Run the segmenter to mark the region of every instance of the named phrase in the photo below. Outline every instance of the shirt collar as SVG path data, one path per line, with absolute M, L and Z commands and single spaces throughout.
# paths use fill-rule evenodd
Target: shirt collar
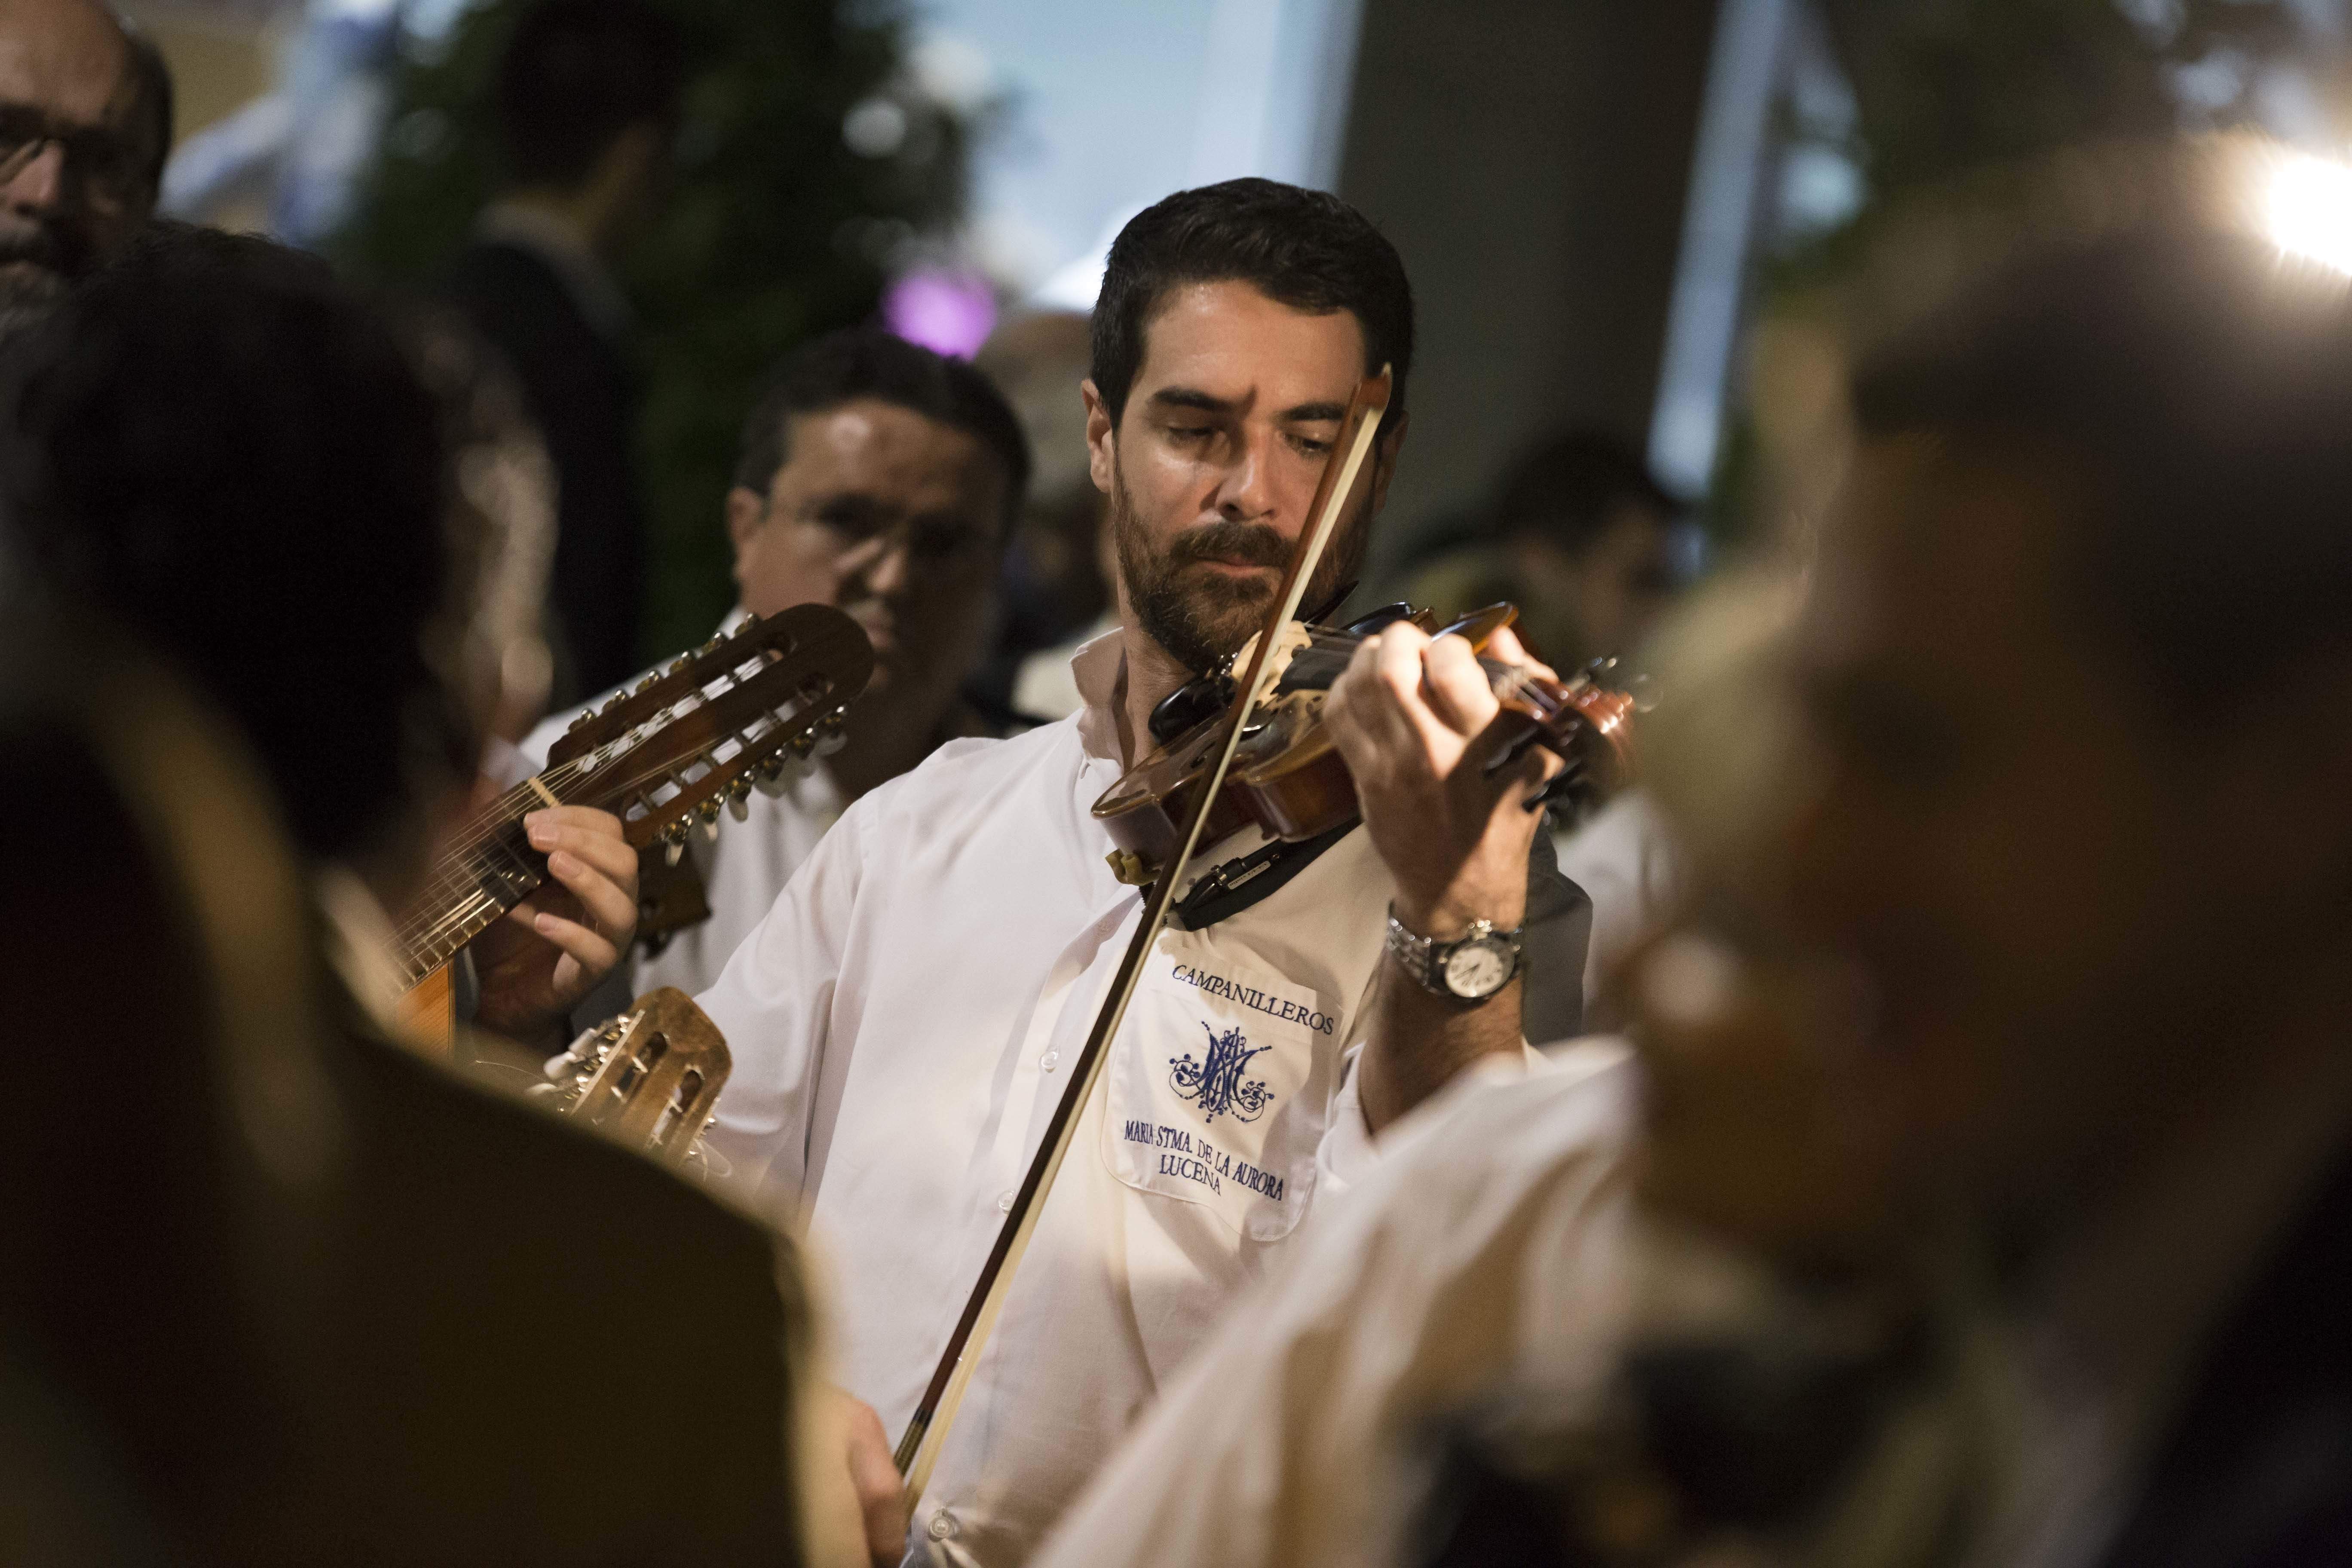
M 1083 644 L 1071 658 L 1071 668 L 1083 705 L 1076 718 L 1080 741 L 1089 755 L 1118 763 L 1123 762 L 1118 742 L 1117 706 L 1124 682 L 1126 665 L 1121 628 L 1116 627 Z

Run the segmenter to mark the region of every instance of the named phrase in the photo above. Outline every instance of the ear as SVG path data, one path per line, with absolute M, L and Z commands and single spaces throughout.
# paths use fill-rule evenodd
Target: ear
M 1115 431 L 1113 422 L 1096 384 L 1090 378 L 1082 382 L 1080 389 L 1087 415 L 1086 434 L 1089 455 L 1090 477 L 1097 489 L 1107 496 L 1112 492 L 1115 483 Z
M 726 522 L 734 554 L 733 570 L 737 582 L 740 584 L 746 552 L 766 521 L 768 508 L 765 499 L 748 488 L 740 485 L 730 489 L 725 500 Z
M 1380 437 L 1376 447 L 1369 513 L 1377 514 L 1383 507 L 1410 423 L 1410 413 L 1401 411 L 1392 425 Z

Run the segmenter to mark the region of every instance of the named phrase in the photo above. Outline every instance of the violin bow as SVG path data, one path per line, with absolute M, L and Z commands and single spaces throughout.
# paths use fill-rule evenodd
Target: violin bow
M 1212 807 L 1231 767 L 1246 723 L 1274 673 L 1269 656 L 1283 627 L 1297 615 L 1304 593 L 1366 468 L 1391 395 L 1392 374 L 1387 367 L 1359 385 L 1349 404 L 1272 609 L 1230 708 L 1215 765 L 1195 795 L 1180 851 L 1162 868 L 1151 889 L 1141 919 L 1031 1164 L 933 1374 L 894 1454 L 911 1518 L 920 1500 L 1052 1188 L 1108 1058 L 1108 1046 L 1122 1022 L 1145 965 L 1172 907 L 1182 871 L 1197 849 Z

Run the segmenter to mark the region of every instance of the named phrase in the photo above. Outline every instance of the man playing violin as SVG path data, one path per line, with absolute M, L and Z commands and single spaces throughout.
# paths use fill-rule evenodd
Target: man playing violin
M 1149 715 L 1171 691 L 1236 650 L 1268 615 L 1353 392 L 1386 364 L 1396 384 L 1362 505 L 1341 521 L 1304 603 L 1325 601 L 1355 572 L 1403 443 L 1413 316 L 1402 259 L 1361 216 L 1329 195 L 1245 179 L 1172 195 L 1131 221 L 1110 251 L 1085 386 L 1093 479 L 1108 496 L 1123 576 L 1119 627 L 1076 656 L 1082 711 L 1011 742 L 959 741 L 852 805 L 701 999 L 736 1055 L 710 1140 L 770 1203 L 803 1205 L 840 1266 L 842 1382 L 876 1412 L 852 1458 L 878 1561 L 1020 1563 L 1079 1485 L 1239 1290 L 1271 1267 L 1302 1220 L 1371 1167 L 1383 1130 L 1473 1066 L 1523 1061 L 1517 949 L 1538 816 L 1524 807 L 1552 763 L 1534 757 L 1488 775 L 1502 742 L 1497 700 L 1467 644 L 1398 625 L 1366 641 L 1327 700 L 1327 721 L 1355 777 L 1365 822 L 1276 890 L 1220 921 L 1160 937 L 1036 1230 L 916 1518 L 907 1520 L 883 1435 L 912 1412 L 1020 1184 L 1141 912 L 1139 890 L 1116 879 L 1092 805 L 1151 745 Z M 1205 847 L 1191 870 L 1219 865 L 1265 842 L 1254 828 Z M 1507 632 L 1488 655 L 1522 657 Z

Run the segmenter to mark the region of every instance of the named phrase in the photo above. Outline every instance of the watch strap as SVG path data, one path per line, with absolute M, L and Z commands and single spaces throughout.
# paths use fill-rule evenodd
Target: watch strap
M 1458 1002 L 1480 1002 L 1502 992 L 1524 967 L 1523 925 L 1504 931 L 1485 920 L 1475 921 L 1462 936 L 1444 942 L 1414 932 L 1398 919 L 1391 904 L 1388 914 L 1385 950 L 1407 974 L 1431 993 Z M 1491 940 L 1502 941 L 1511 954 L 1511 971 L 1500 986 L 1485 997 L 1464 996 L 1448 985 L 1444 974 L 1449 959 L 1465 946 Z

